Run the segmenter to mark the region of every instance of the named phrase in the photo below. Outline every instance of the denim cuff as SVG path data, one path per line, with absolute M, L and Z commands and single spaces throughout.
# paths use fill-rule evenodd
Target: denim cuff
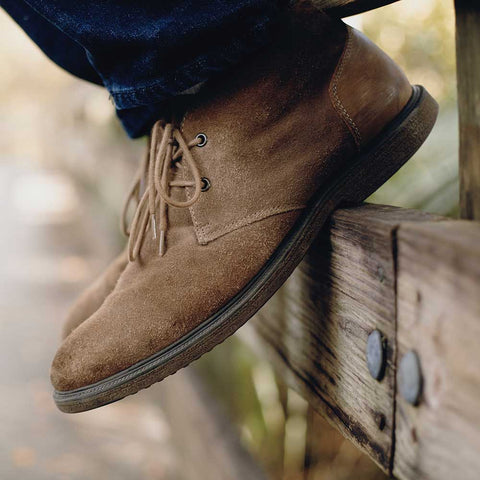
M 161 108 L 164 101 L 210 79 L 216 74 L 220 73 L 237 64 L 249 55 L 268 44 L 271 39 L 276 17 L 272 15 L 258 16 L 255 23 L 239 36 L 231 38 L 228 42 L 215 47 L 177 68 L 164 74 L 147 85 L 126 89 L 108 89 L 108 79 L 104 82 L 110 93 L 116 107 L 118 116 L 130 137 L 135 138 L 146 134 L 153 124 L 161 115 Z

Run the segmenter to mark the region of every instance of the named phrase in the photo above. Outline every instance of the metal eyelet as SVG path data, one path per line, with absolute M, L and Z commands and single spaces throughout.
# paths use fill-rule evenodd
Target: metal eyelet
M 195 146 L 199 147 L 202 147 L 206 145 L 208 140 L 207 135 L 203 133 L 199 133 L 198 135 L 197 133 L 196 139 L 200 140 L 200 142 Z
M 206 177 L 202 177 L 201 180 L 202 183 L 201 192 L 205 192 L 210 189 L 211 185 L 210 180 L 207 178 Z

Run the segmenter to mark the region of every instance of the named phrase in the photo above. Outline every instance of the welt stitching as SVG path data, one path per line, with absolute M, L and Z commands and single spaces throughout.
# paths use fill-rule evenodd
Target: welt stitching
M 337 110 L 349 127 L 352 132 L 357 147 L 361 147 L 362 138 L 359 129 L 343 104 L 338 94 L 338 82 L 344 70 L 347 61 L 350 57 L 352 49 L 352 37 L 351 30 L 348 29 L 346 46 L 338 67 L 334 75 L 332 88 L 331 90 L 334 97 L 335 103 Z

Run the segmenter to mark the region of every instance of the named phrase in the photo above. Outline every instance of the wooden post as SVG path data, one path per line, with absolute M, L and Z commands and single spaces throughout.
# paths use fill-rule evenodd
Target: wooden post
M 397 365 L 401 365 L 408 352 L 415 352 L 419 360 L 421 377 L 421 391 L 418 405 L 414 406 L 407 401 L 399 381 L 397 381 L 394 477 L 407 480 L 440 480 L 445 479 L 475 480 L 479 478 L 480 466 L 480 414 L 479 410 L 480 388 L 480 359 L 478 345 L 480 334 L 480 226 L 475 222 L 448 221 L 433 223 L 402 224 L 397 233 Z M 413 373 L 412 369 L 400 377 L 407 378 L 407 385 L 412 385 Z
M 456 12 L 456 23 L 458 95 L 460 139 L 460 208 L 462 218 L 473 220 L 480 220 L 480 6 L 477 2 L 470 0 L 455 0 Z

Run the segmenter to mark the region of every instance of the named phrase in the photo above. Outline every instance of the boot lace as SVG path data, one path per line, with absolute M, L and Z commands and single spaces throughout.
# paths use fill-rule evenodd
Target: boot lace
M 129 261 L 134 261 L 137 257 L 142 245 L 147 229 L 151 228 L 154 241 L 158 238 L 158 255 L 163 256 L 166 250 L 166 237 L 168 225 L 168 207 L 187 208 L 194 204 L 198 199 L 202 190 L 202 180 L 198 167 L 190 150 L 197 145 L 201 145 L 203 140 L 200 136 L 189 142 L 185 140 L 180 130 L 172 123 L 157 121 L 153 128 L 147 153 L 135 177 L 127 197 L 123 211 L 121 225 L 123 232 L 129 237 L 128 250 Z M 179 161 L 185 161 L 193 177 L 193 180 L 169 180 L 169 174 Z M 194 187 L 193 195 L 185 201 L 179 201 L 171 197 L 169 191 L 171 187 Z M 137 201 L 137 207 L 129 229 L 127 225 L 127 212 L 132 201 Z M 145 190 L 141 196 L 142 182 L 146 182 Z M 157 212 L 158 216 L 158 229 L 157 226 Z

